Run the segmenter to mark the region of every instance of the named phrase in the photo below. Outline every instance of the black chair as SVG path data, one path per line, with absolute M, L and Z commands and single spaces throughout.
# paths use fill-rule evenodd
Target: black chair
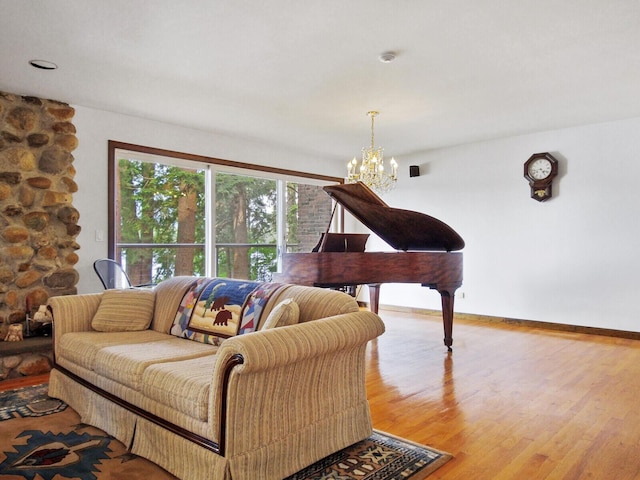
M 105 289 L 126 289 L 132 287 L 131 282 L 126 272 L 119 263 L 111 259 L 107 258 L 96 260 L 93 265 L 94 269 L 102 283 Z

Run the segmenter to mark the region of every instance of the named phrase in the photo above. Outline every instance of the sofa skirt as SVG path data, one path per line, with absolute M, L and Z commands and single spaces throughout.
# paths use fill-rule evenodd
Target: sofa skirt
M 164 428 L 145 419 L 139 418 L 131 451 L 135 454 L 145 458 L 160 466 L 179 478 L 186 480 L 230 480 L 231 478 L 228 467 L 228 460 L 223 457 L 165 429 Z M 254 480 L 261 477 L 252 476 Z
M 177 477 L 186 480 L 229 480 L 230 476 L 226 458 L 199 446 L 163 428 L 136 415 L 125 408 L 112 402 L 93 391 L 81 385 L 54 368 L 51 372 L 49 383 L 49 396 L 63 400 L 79 414 L 82 422 L 99 428 L 123 443 L 129 451 L 158 465 Z
M 127 410 L 111 402 L 76 382 L 54 368 L 51 372 L 49 383 L 49 396 L 63 400 L 77 412 L 83 422 L 101 429 L 121 442 L 129 449 L 134 435 L 136 421 L 136 416 Z
M 258 478 L 266 480 L 279 480 L 322 458 L 328 452 L 336 451 L 352 443 L 354 438 L 361 439 L 371 434 L 371 425 L 356 419 L 369 418 L 368 404 L 366 400 L 344 411 L 326 417 L 318 423 L 309 425 L 302 430 L 283 435 L 277 442 L 227 458 L 200 446 L 170 431 L 131 412 L 83 386 L 54 368 L 50 374 L 49 395 L 64 401 L 80 415 L 82 422 L 100 428 L 120 441 L 133 453 L 149 460 L 179 478 L 187 480 L 254 480 Z

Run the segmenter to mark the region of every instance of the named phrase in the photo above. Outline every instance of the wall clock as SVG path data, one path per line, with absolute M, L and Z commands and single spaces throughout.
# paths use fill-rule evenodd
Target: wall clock
M 550 153 L 535 153 L 524 163 L 524 177 L 528 180 L 531 190 L 531 198 L 541 202 L 546 200 L 552 197 L 552 185 L 553 179 L 557 176 L 558 168 L 558 162 Z

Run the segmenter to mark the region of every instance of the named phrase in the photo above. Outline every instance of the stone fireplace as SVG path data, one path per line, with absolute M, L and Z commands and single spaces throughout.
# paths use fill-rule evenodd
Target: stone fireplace
M 4 342 L 10 324 L 24 323 L 28 313 L 32 314 L 52 296 L 77 293 L 78 273 L 74 267 L 78 260 L 76 238 L 80 231 L 78 211 L 72 205 L 73 194 L 78 188 L 74 180 L 75 172 L 72 152 L 78 145 L 75 127 L 72 122 L 75 110 L 67 104 L 55 101 L 0 92 L 0 357 L 10 342 Z M 0 380 L 4 368 L 0 364 Z

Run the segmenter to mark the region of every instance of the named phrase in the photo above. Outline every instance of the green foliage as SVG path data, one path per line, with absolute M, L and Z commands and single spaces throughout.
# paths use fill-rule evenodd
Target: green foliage
M 197 171 L 167 165 L 122 159 L 119 163 L 120 187 L 120 243 L 175 244 L 178 240 L 178 229 L 181 225 L 180 220 L 186 214 L 195 216 L 195 243 L 203 244 L 205 240 L 205 176 L 202 170 Z M 216 244 L 241 244 L 241 248 L 222 247 L 218 249 L 218 276 L 248 275 L 250 279 L 269 279 L 276 268 L 277 213 L 276 181 L 267 179 L 224 173 L 217 173 L 215 191 Z M 160 246 L 151 248 L 126 248 L 126 263 L 130 272 L 134 265 L 153 273 L 152 281 L 157 282 L 174 275 L 177 248 Z M 288 202 L 288 238 L 297 236 L 297 200 L 295 194 L 295 184 L 288 184 L 288 196 L 296 200 Z M 196 248 L 193 253 L 193 275 L 203 275 L 205 266 L 204 248 Z M 196 207 L 194 212 L 180 212 L 180 197 L 196 191 Z
M 298 244 L 298 183 L 287 182 L 287 221 L 286 244 Z
M 119 163 L 120 187 L 120 243 L 144 243 L 167 244 L 176 243 L 179 209 L 177 200 L 191 190 L 197 192 L 197 207 L 195 213 L 195 233 L 196 243 L 204 242 L 205 229 L 204 208 L 204 172 L 155 163 L 122 159 Z M 161 247 L 152 249 L 153 254 L 149 256 L 149 249 L 128 248 L 126 252 L 126 261 L 129 268 L 144 261 L 145 267 L 154 273 L 152 281 L 156 282 L 173 275 L 174 267 L 175 249 Z M 203 250 L 194 255 L 194 274 L 204 274 Z
M 216 176 L 216 244 L 275 244 L 277 240 L 276 181 L 267 179 L 219 172 Z M 248 279 L 268 279 L 276 267 L 275 247 L 253 247 L 251 248 L 219 248 L 217 262 L 218 276 L 250 277 Z
M 276 243 L 276 184 L 275 180 L 223 173 L 216 173 L 216 242 L 221 243 L 238 243 L 236 222 L 237 218 L 236 212 L 238 205 L 246 205 L 246 223 L 249 243 Z

